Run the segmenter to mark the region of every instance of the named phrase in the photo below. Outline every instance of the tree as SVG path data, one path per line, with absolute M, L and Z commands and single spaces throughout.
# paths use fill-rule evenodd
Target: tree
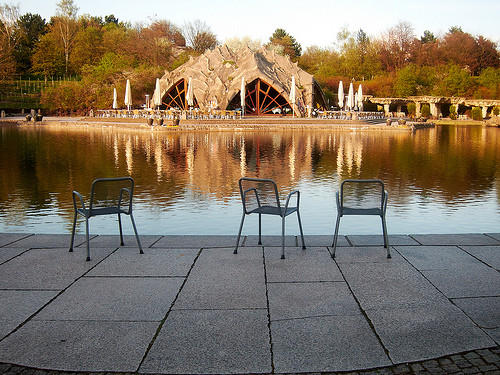
M 199 20 L 195 20 L 195 21 L 188 23 L 184 26 L 183 33 L 186 43 L 186 45 L 190 47 L 198 53 L 204 53 L 208 49 L 214 49 L 217 45 L 217 39 L 215 35 L 207 25 L 203 22 Z
M 79 30 L 75 36 L 74 45 L 71 52 L 70 63 L 72 70 L 77 73 L 81 73 L 82 67 L 85 65 L 89 64 L 93 65 L 99 61 L 104 52 L 103 41 L 103 34 L 101 29 L 91 26 Z
M 401 22 L 391 28 L 382 36 L 381 43 L 381 49 L 380 53 L 382 65 L 385 69 L 390 71 L 402 68 L 410 59 L 412 46 L 415 39 L 413 28 L 408 22 Z
M 464 33 L 460 28 L 454 27 L 444 36 L 441 51 L 447 63 L 457 65 L 462 68 L 467 70 L 472 75 L 476 74 L 478 69 L 477 56 L 477 48 L 475 38 L 468 33 Z
M 228 46 L 231 50 L 236 52 L 248 47 L 251 50 L 255 52 L 256 51 L 261 47 L 261 43 L 260 40 L 254 40 L 247 36 L 246 36 L 242 38 L 230 38 L 226 40 L 225 40 L 224 44 Z
M 13 56 L 15 43 L 14 34 L 18 18 L 19 10 L 19 6 L 5 4 L 0 6 L 0 81 L 1 81 L 12 75 L 15 71 L 15 62 Z
M 19 18 L 15 35 L 17 41 L 14 50 L 14 55 L 18 71 L 24 73 L 28 72 L 32 66 L 31 58 L 35 50 L 36 45 L 40 40 L 41 36 L 48 32 L 47 22 L 40 15 L 28 13 Z
M 420 42 L 423 44 L 429 43 L 433 43 L 437 41 L 437 39 L 434 35 L 433 33 L 428 30 L 425 30 L 423 35 L 420 39 Z
M 288 55 L 294 62 L 300 57 L 302 52 L 302 48 L 300 44 L 295 40 L 295 38 L 288 34 L 284 29 L 279 28 L 274 31 L 272 36 L 270 37 L 268 45 L 281 46 L 283 51 L 283 55 Z
M 79 8 L 74 4 L 73 0 L 61 0 L 56 5 L 56 17 L 53 17 L 52 22 L 54 25 L 59 37 L 63 44 L 65 60 L 65 73 L 68 74 L 69 60 L 69 56 L 78 27 L 76 16 Z
M 47 76 L 62 75 L 65 71 L 65 67 L 64 50 L 53 32 L 42 35 L 32 57 L 32 65 L 31 72 L 35 74 L 39 74 Z

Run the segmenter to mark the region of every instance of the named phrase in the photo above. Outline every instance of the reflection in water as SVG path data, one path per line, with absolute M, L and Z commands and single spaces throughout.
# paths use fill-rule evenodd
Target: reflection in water
M 388 224 L 391 233 L 497 232 L 500 224 L 498 154 L 500 140 L 498 129 L 478 127 L 440 127 L 415 132 L 284 131 L 256 132 L 181 132 L 169 133 L 120 131 L 109 128 L 90 129 L 0 126 L 0 231 L 24 231 L 42 233 L 69 232 L 72 220 L 72 189 L 88 194 L 92 180 L 98 177 L 132 176 L 136 182 L 135 216 L 141 234 L 236 234 L 241 212 L 237 180 L 242 176 L 274 178 L 283 194 L 298 187 L 302 194 L 301 206 L 305 232 L 311 234 L 332 234 L 335 214 L 334 196 L 341 180 L 347 178 L 380 178 L 385 181 L 389 193 Z M 341 233 L 379 233 L 378 220 L 354 218 L 342 222 Z M 116 233 L 116 223 L 104 220 L 90 229 L 95 233 Z M 269 220 L 266 224 L 266 233 L 280 233 L 279 220 Z M 296 225 L 293 220 L 287 233 L 294 233 Z M 249 219 L 248 233 L 253 230 Z

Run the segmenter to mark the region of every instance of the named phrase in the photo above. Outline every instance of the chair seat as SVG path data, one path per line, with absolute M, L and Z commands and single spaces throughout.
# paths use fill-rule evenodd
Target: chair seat
M 128 212 L 122 209 L 120 209 L 116 206 L 109 206 L 111 207 L 95 208 L 91 209 L 91 213 L 90 217 L 95 216 L 105 215 L 116 214 L 128 214 Z M 79 207 L 78 212 L 83 216 L 85 216 L 86 211 L 80 208 Z
M 376 215 L 380 216 L 382 215 L 382 211 L 381 209 L 376 207 L 374 208 L 355 208 L 345 207 L 346 206 L 342 207 L 342 214 L 345 215 Z
M 269 206 L 263 206 L 248 212 L 250 213 L 254 213 L 266 214 L 282 216 L 287 216 L 292 213 L 296 211 L 297 211 L 297 207 L 288 207 L 285 213 L 285 208 L 283 207 Z

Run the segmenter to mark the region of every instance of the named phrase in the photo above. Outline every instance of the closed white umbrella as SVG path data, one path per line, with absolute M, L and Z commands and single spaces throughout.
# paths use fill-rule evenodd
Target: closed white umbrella
M 246 88 L 245 81 L 244 77 L 242 77 L 240 93 L 241 101 L 240 103 L 241 105 L 243 116 L 245 112 L 245 106 Z
M 161 106 L 161 96 L 160 81 L 158 77 L 156 80 L 155 90 L 153 96 L 153 104 L 156 108 L 157 107 Z
M 132 98 L 130 82 L 127 78 L 126 87 L 124 103 L 127 107 L 128 111 L 129 110 L 132 105 Z
M 344 97 L 343 82 L 341 81 L 339 82 L 338 95 L 338 104 L 341 111 L 344 105 Z
M 357 97 L 357 104 L 359 111 L 362 111 L 363 109 L 363 98 L 362 85 L 360 84 L 358 88 Z
M 192 84 L 192 79 L 190 76 L 189 78 L 187 92 L 186 96 L 186 100 L 188 107 L 193 107 L 194 105 L 194 98 Z
M 113 109 L 117 109 L 118 108 L 117 97 L 117 93 L 116 88 L 114 88 L 113 93 L 113 102 L 112 107 Z
M 294 112 L 296 97 L 295 81 L 295 77 L 293 75 L 292 78 L 290 90 L 290 100 L 292 108 L 293 118 L 294 116 Z
M 348 106 L 351 111 L 354 106 L 354 91 L 352 82 L 351 82 L 349 87 L 349 91 L 347 99 L 347 104 L 346 102 L 347 108 Z

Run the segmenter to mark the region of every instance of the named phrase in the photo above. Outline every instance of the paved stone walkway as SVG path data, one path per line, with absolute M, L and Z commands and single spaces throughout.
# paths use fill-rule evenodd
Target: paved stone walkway
M 381 236 L 347 236 L 340 239 L 335 261 L 330 256 L 331 236 L 306 236 L 307 250 L 302 250 L 294 236 L 286 237 L 286 260 L 280 260 L 280 236 L 266 236 L 261 247 L 254 236 L 243 237 L 239 255 L 231 254 L 236 236 L 141 236 L 146 254 L 138 254 L 133 237 L 126 237 L 126 247 L 117 247 L 118 236 L 96 236 L 91 239 L 91 261 L 86 263 L 83 236 L 78 236 L 76 252 L 68 253 L 69 235 L 0 234 L 0 372 L 16 374 L 83 373 L 207 374 L 372 373 L 403 374 L 499 374 L 500 367 L 500 234 L 432 235 L 390 236 L 393 258 L 386 259 Z

